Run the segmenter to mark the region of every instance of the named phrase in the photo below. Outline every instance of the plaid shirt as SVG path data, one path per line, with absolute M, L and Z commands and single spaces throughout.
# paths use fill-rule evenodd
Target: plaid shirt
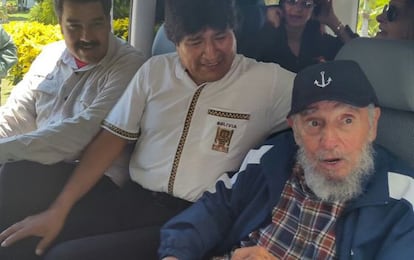
M 303 171 L 297 164 L 293 170 L 293 174 L 286 184 L 280 198 L 279 202 L 272 211 L 272 223 L 262 229 L 252 232 L 249 236 L 250 240 L 241 242 L 241 247 L 246 247 L 259 245 L 265 248 L 276 257 L 287 260 L 308 259 L 337 259 L 335 241 L 335 224 L 344 207 L 344 203 L 334 202 L 334 203 L 323 201 L 317 197 L 307 186 L 305 182 Z M 231 259 L 231 253 L 226 255 L 218 257 L 213 257 L 212 260 L 227 260 Z
M 250 241 L 242 242 L 242 246 L 249 246 L 258 245 L 264 247 L 275 256 L 281 259 L 337 259 L 335 243 L 335 227 L 336 221 L 343 209 L 344 204 L 327 202 L 321 200 L 315 196 L 305 183 L 303 171 L 300 167 L 296 166 L 293 171 L 292 177 L 287 181 L 278 204 L 277 204 L 272 213 L 272 223 L 261 229 L 250 234 Z

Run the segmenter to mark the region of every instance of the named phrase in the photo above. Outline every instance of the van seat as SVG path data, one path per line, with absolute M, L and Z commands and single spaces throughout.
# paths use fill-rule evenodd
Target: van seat
M 376 142 L 384 146 L 414 168 L 414 58 L 414 42 L 365 38 L 357 38 L 345 44 L 334 59 L 351 60 L 357 61 L 374 87 L 378 97 L 382 113 L 379 121 L 378 130 L 378 134 Z
M 152 56 L 168 53 L 176 51 L 175 44 L 167 38 L 164 26 L 164 24 L 161 24 L 155 36 L 152 47 Z

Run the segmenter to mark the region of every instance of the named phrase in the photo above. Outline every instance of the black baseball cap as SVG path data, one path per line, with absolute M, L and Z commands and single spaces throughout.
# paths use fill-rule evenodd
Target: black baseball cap
M 310 105 L 317 102 L 326 100 L 329 101 L 336 101 L 352 105 L 358 107 L 365 107 L 371 104 L 378 105 L 378 100 L 374 90 L 371 84 L 359 65 L 355 61 L 347 60 L 335 60 L 310 66 L 304 69 L 297 74 L 295 78 L 292 94 L 291 108 L 288 117 L 304 110 Z

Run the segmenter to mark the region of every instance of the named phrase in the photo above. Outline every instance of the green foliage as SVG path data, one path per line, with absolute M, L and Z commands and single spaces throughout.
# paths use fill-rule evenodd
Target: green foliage
M 382 13 L 382 12 L 384 5 L 388 4 L 389 0 L 360 0 L 359 5 L 359 12 L 357 28 L 358 33 L 361 34 L 363 19 L 364 17 L 368 18 L 368 36 L 371 37 L 375 36 L 379 29 L 378 27 L 379 25 L 376 19 L 377 16 Z
M 113 0 L 113 15 L 114 19 L 129 17 L 130 7 L 130 1 L 128 0 Z
M 8 14 L 6 9 L 2 6 L 0 8 L 0 22 L 2 23 L 7 21 L 8 19 Z
M 57 18 L 54 12 L 53 0 L 43 0 L 38 2 L 30 9 L 29 16 L 29 21 L 37 21 L 46 24 L 57 24 L 58 22 Z M 113 11 L 113 15 L 114 19 L 129 17 L 130 5 L 129 1 L 123 0 L 114 0 Z
M 114 35 L 118 36 L 118 37 L 123 39 L 127 41 L 128 39 L 128 38 L 129 18 L 122 18 L 118 19 L 115 19 L 112 24 L 113 24 L 113 29 Z
M 62 39 L 59 25 L 47 25 L 36 22 L 26 22 L 16 21 L 3 25 L 3 27 L 12 37 L 14 42 L 18 49 L 18 63 L 9 70 L 9 75 L 13 77 L 13 82 L 16 83 L 21 80 L 23 76 L 28 70 L 35 57 L 40 53 L 44 45 Z
M 17 0 L 8 0 L 6 3 L 6 9 L 8 14 L 12 14 L 17 13 L 18 9 Z
M 58 23 L 58 21 L 54 11 L 53 0 L 42 0 L 44 1 L 40 1 L 33 6 L 30 10 L 29 15 L 29 20 L 31 21 L 35 21 L 40 22 L 46 24 L 50 24 L 54 25 Z

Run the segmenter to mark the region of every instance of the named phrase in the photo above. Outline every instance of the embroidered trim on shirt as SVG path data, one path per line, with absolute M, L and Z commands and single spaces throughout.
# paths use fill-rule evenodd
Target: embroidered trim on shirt
M 102 127 L 103 126 L 109 130 L 121 136 L 126 138 L 127 139 L 132 139 L 136 140 L 138 138 L 139 134 L 137 133 L 131 133 L 121 129 L 114 125 L 104 120 L 102 123 Z
M 179 163 L 187 135 L 188 135 L 191 122 L 198 99 L 201 93 L 201 92 L 205 86 L 205 84 L 198 88 L 193 97 L 185 119 L 183 131 L 179 142 L 173 162 L 172 168 L 168 184 L 168 193 L 172 195 L 173 195 L 173 189 Z
M 208 109 L 208 114 L 211 115 L 221 117 L 234 119 L 249 120 L 250 118 L 250 114 L 235 113 L 229 112 L 220 111 L 212 109 Z

